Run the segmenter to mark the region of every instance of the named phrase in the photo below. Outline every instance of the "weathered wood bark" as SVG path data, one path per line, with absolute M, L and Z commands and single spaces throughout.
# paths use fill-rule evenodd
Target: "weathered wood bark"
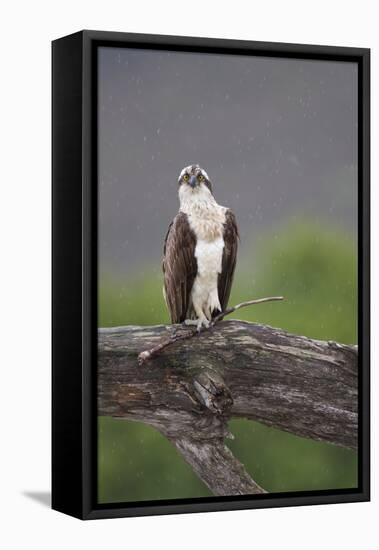
M 155 427 L 171 441 L 215 495 L 251 494 L 265 492 L 253 480 L 225 445 L 224 438 L 229 436 L 227 423 L 231 416 L 252 419 L 301 436 L 352 448 L 357 447 L 357 383 L 358 367 L 356 347 L 309 339 L 266 326 L 239 321 L 222 321 L 211 329 L 188 340 L 182 340 L 168 347 L 159 355 L 140 366 L 136 358 L 141 351 L 153 347 L 174 331 L 181 335 L 193 329 L 179 326 L 121 327 L 99 330 L 98 393 L 99 414 L 138 420 Z

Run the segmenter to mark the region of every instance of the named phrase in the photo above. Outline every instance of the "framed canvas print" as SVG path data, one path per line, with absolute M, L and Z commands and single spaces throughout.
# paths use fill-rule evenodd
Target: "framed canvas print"
M 369 500 L 369 50 L 365 49 L 84 31 L 53 41 L 53 388 L 52 508 L 83 519 L 360 501 Z

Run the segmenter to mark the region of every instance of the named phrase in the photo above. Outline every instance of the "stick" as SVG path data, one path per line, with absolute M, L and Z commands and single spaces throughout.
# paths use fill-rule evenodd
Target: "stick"
M 284 297 L 267 297 L 265 298 L 257 299 L 244 302 L 241 303 L 227 309 L 219 314 L 213 319 L 212 324 L 213 325 L 222 320 L 225 316 L 230 314 L 237 310 L 248 306 L 266 302 L 275 301 L 280 301 L 284 300 Z
M 168 339 L 148 350 L 141 352 L 138 356 L 138 363 L 141 365 L 148 360 L 159 354 L 162 350 L 179 341 L 189 339 L 200 334 L 198 330 L 189 329 L 189 331 L 179 335 L 175 333 Z M 241 308 L 272 301 L 282 301 L 284 297 L 267 297 L 258 299 L 246 301 L 229 308 L 217 315 L 212 321 L 209 327 L 203 330 L 208 330 L 213 327 L 226 316 Z
M 169 339 L 164 341 L 150 349 L 142 352 L 138 355 L 138 361 L 140 365 L 146 361 L 154 356 L 158 355 L 162 350 L 171 345 L 179 341 L 184 340 L 191 338 L 196 335 L 200 334 L 196 329 L 188 329 L 188 332 L 180 335 L 174 333 Z

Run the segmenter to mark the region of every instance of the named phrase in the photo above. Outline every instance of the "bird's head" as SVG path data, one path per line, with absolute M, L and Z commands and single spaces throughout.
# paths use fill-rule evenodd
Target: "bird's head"
M 178 178 L 179 190 L 179 194 L 180 198 L 185 198 L 189 199 L 201 195 L 205 197 L 213 195 L 212 190 L 212 185 L 206 171 L 197 164 L 193 164 L 183 168 Z

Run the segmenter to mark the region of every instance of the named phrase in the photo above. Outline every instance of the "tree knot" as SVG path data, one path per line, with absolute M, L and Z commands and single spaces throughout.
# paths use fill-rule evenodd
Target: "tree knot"
M 204 369 L 193 379 L 193 385 L 196 399 L 213 414 L 228 414 L 233 404 L 233 401 L 231 393 L 223 378 L 217 373 L 209 369 Z

